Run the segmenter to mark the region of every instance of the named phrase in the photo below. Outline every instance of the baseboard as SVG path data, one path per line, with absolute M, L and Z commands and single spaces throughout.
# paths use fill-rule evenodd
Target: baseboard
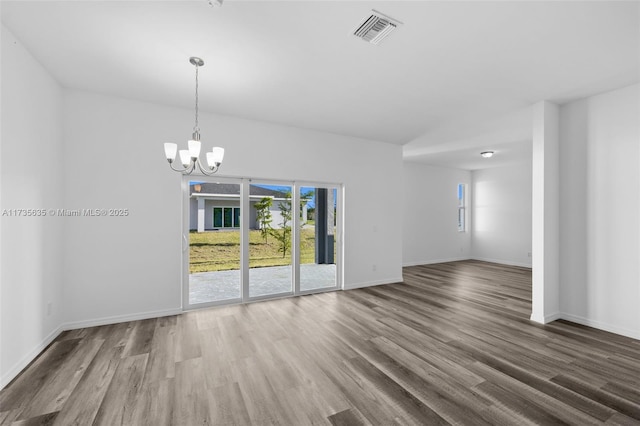
M 505 265 L 522 267 L 532 269 L 532 264 L 528 263 L 516 262 L 508 260 L 495 259 L 478 257 L 455 257 L 453 258 L 437 259 L 433 259 L 420 261 L 404 262 L 403 267 L 417 266 L 460 261 L 471 260 L 483 261 L 485 262 L 501 264 Z
M 532 313 L 530 320 L 536 322 L 540 324 L 546 324 L 551 322 L 562 318 L 562 314 L 559 312 L 558 312 L 548 315 L 536 315 Z
M 443 263 L 468 260 L 471 258 L 467 257 L 455 257 L 457 258 L 436 259 L 432 259 L 420 261 L 416 261 L 403 263 L 403 267 L 417 266 L 424 265 Z
M 550 315 L 546 315 L 544 319 L 545 320 L 545 324 L 562 318 L 562 313 L 558 312 L 555 313 Z
M 496 259 L 477 257 L 471 257 L 472 260 L 482 261 L 487 262 L 501 264 L 505 265 L 522 267 L 531 269 L 533 264 L 529 263 L 518 262 L 507 260 Z
M 640 330 L 634 330 L 608 324 L 603 322 L 582 317 L 566 313 L 561 313 L 559 319 L 561 319 L 598 329 L 631 338 L 640 340 Z
M 50 333 L 35 347 L 24 356 L 11 368 L 6 372 L 4 376 L 0 377 L 0 389 L 2 389 L 8 384 L 20 373 L 63 331 L 62 326 L 59 326 Z
M 183 312 L 181 308 L 174 308 L 174 309 L 151 311 L 140 313 L 115 316 L 79 321 L 63 323 L 63 330 L 68 330 L 113 324 L 117 323 L 141 320 L 161 317 L 181 314 Z
M 401 276 L 400 278 L 389 280 L 383 280 L 366 282 L 347 285 L 344 286 L 344 290 L 350 290 L 367 287 L 381 285 L 397 283 L 401 283 L 403 282 L 403 278 Z

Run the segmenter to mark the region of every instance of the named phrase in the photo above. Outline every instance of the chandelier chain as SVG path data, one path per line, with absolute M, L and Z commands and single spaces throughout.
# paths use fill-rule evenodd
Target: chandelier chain
M 198 114 L 199 116 L 198 102 L 199 104 L 198 87 L 198 71 L 199 67 L 197 64 L 195 67 L 195 123 L 194 132 L 198 133 L 200 129 L 199 130 Z

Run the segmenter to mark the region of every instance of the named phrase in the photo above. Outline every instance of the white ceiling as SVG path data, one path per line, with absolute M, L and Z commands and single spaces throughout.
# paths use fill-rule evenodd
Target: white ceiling
M 63 86 L 187 108 L 193 108 L 193 67 L 187 62 L 190 56 L 201 56 L 206 62 L 200 73 L 201 110 L 403 145 L 406 160 L 472 169 L 488 167 L 467 155 L 490 148 L 498 151 L 491 166 L 530 158 L 530 125 L 530 105 L 544 99 L 562 103 L 640 81 L 640 2 L 575 1 L 571 2 L 341 1 L 259 1 L 226 0 L 223 7 L 211 8 L 206 1 L 1 1 L 2 21 Z M 367 44 L 350 34 L 372 8 L 405 23 L 378 46 Z

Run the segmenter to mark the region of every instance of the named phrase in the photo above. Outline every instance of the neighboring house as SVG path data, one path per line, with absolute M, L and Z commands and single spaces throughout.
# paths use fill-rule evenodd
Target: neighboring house
M 199 231 L 240 228 L 240 186 L 235 184 L 201 183 L 190 184 L 190 216 L 189 229 Z M 250 216 L 249 221 L 251 229 L 259 229 L 256 216 L 255 203 L 266 197 L 272 198 L 273 202 L 270 210 L 272 218 L 271 227 L 276 229 L 281 227 L 282 218 L 279 206 L 281 202 L 287 201 L 287 194 L 284 192 L 258 186 L 250 185 Z M 306 213 L 307 207 L 305 203 L 302 210 L 303 221 L 306 221 Z

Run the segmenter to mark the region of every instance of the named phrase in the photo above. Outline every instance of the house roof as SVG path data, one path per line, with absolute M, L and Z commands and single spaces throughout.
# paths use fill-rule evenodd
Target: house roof
M 237 184 L 213 183 L 195 183 L 190 185 L 190 195 L 199 193 L 204 194 L 231 195 L 240 195 L 240 186 Z M 250 185 L 250 196 L 258 196 L 278 198 L 286 198 L 287 194 L 284 192 L 270 189 L 255 185 Z M 200 188 L 199 192 L 196 190 L 198 185 Z

